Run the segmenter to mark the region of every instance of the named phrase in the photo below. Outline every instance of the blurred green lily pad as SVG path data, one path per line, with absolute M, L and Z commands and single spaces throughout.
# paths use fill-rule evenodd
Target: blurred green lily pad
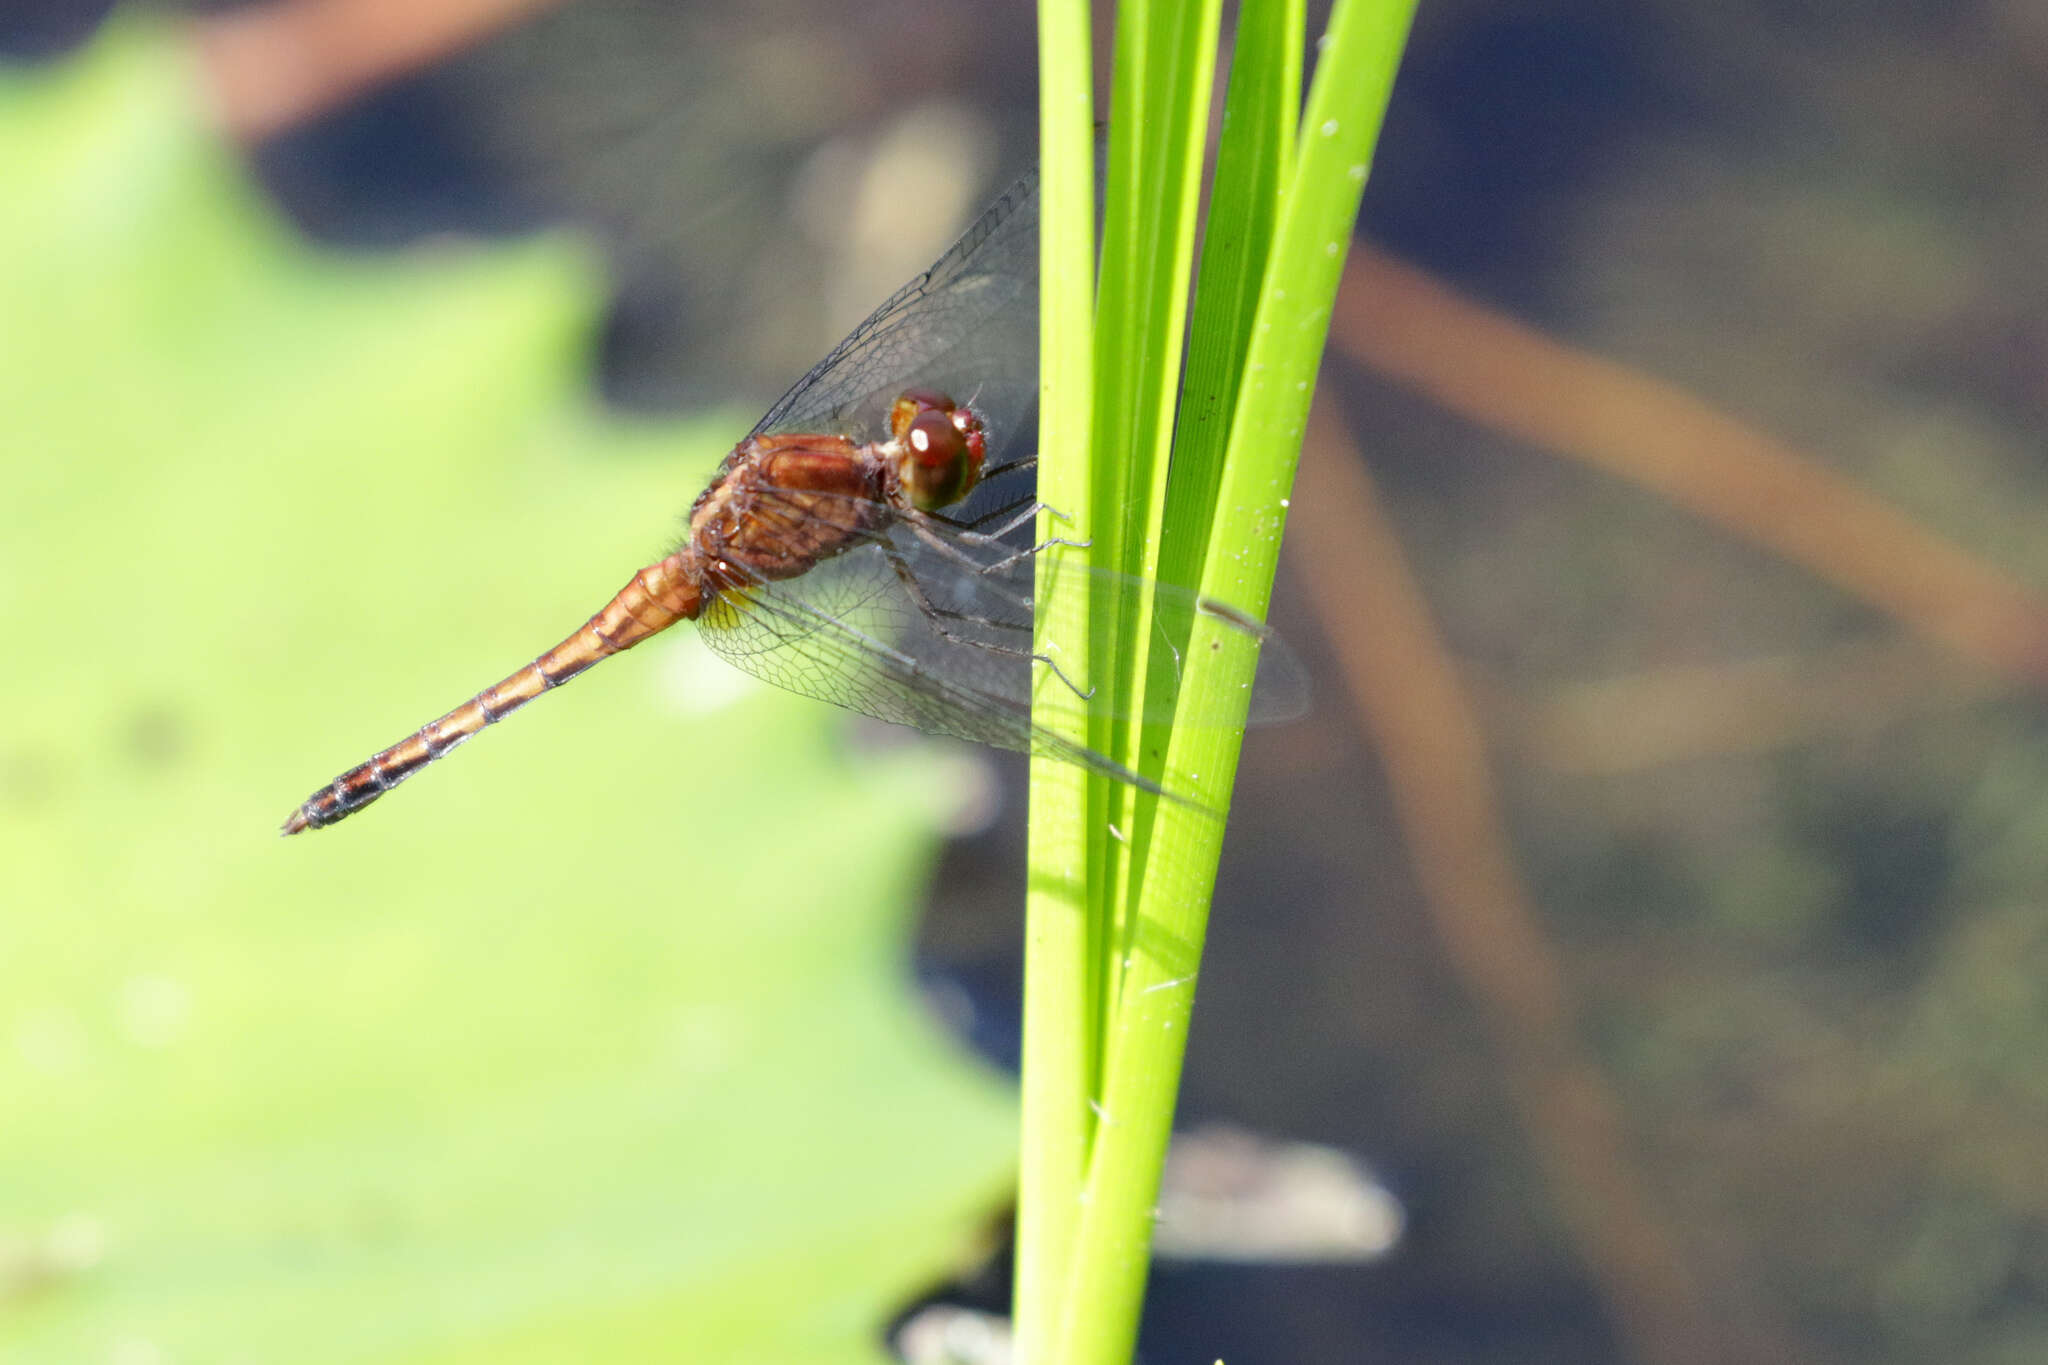
M 12 1361 L 876 1360 L 888 1312 L 950 1265 L 1008 1178 L 1013 1110 L 1004 1089 L 935 1031 L 907 988 L 904 939 L 958 782 L 931 749 L 849 756 L 837 712 L 745 684 L 678 632 L 604 666 L 342 827 L 283 841 L 276 824 L 307 790 L 551 644 L 655 554 L 741 422 L 635 429 L 596 415 L 581 378 L 600 282 L 589 254 L 563 239 L 351 258 L 295 240 L 203 127 L 194 78 L 171 34 L 120 30 L 58 69 L 0 74 L 0 451 L 0 630 L 11 656 L 0 676 L 0 1354 Z

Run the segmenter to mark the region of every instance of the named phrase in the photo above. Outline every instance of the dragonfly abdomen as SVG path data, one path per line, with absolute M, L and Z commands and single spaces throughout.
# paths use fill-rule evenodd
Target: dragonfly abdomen
M 332 824 L 365 807 L 422 768 L 547 691 L 561 685 L 608 656 L 619 653 L 680 620 L 696 618 L 705 605 L 702 569 L 693 550 L 686 548 L 642 570 L 578 630 L 532 662 L 344 774 L 306 800 L 283 824 L 285 835 Z

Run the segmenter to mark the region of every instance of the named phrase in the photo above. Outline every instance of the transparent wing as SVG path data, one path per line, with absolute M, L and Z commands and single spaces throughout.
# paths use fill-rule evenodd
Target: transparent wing
M 751 434 L 801 430 L 849 436 L 860 443 L 885 438 L 888 407 L 907 386 L 936 390 L 977 409 L 990 432 L 988 463 L 1000 464 L 1027 450 L 1035 424 L 1038 329 L 1038 185 L 1035 175 L 1020 180 L 1004 193 L 931 268 L 897 291 L 770 408 Z
M 1116 715 L 1115 709 L 1080 692 L 1058 666 L 1062 657 L 1081 658 L 1080 617 L 1050 622 L 1047 654 L 1032 656 L 1034 554 L 1005 542 L 924 523 L 898 521 L 855 549 L 820 563 L 796 579 L 752 584 L 727 594 L 698 622 L 708 645 L 728 661 L 774 685 L 895 723 L 1015 750 L 1046 753 L 1137 780 L 1108 760 L 1032 725 L 1032 707 Z M 1265 628 L 1190 592 L 1149 584 L 1159 628 L 1156 656 L 1177 669 L 1170 640 L 1183 639 L 1197 614 L 1214 621 L 1216 648 L 1255 654 L 1258 677 L 1249 704 L 1253 723 L 1290 719 L 1306 708 L 1306 685 L 1295 657 Z M 1062 595 L 1095 615 L 1131 609 L 1148 586 L 1132 578 L 1067 565 L 1074 591 Z M 1229 719 L 1227 707 L 1215 715 L 1181 715 L 1183 724 L 1220 724 Z M 1169 719 L 1172 705 L 1165 702 L 1151 719 Z

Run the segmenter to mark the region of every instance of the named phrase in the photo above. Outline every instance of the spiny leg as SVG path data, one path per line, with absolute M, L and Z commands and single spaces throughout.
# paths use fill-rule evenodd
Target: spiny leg
M 979 639 L 953 631 L 943 623 L 950 620 L 995 630 L 1012 631 L 1019 629 L 1016 625 L 973 614 L 942 608 L 932 601 L 923 587 L 895 547 L 884 542 L 882 549 L 906 590 L 927 618 L 934 632 L 951 643 L 970 646 L 991 652 L 1045 664 L 1066 687 L 1084 702 L 1092 699 L 1095 689 L 1081 690 L 1050 655 L 995 641 Z
M 1071 520 L 1066 514 L 1028 494 L 971 519 L 959 519 L 934 511 L 920 513 L 932 521 L 957 530 L 971 531 L 992 539 L 999 538 L 1029 521 L 1040 511 L 1047 511 L 1058 521 L 1067 522 Z M 1005 517 L 1010 518 L 994 530 L 984 529 L 992 522 Z
M 936 512 L 927 513 L 933 520 L 960 529 L 972 530 L 994 537 L 999 537 L 1027 521 L 1039 511 L 1048 511 L 1055 520 L 1066 523 L 1072 519 L 1059 509 L 1036 499 L 1032 494 L 1013 500 L 1001 507 L 969 520 L 958 520 Z M 1040 460 L 1035 453 L 983 470 L 978 482 L 985 484 L 999 477 L 1034 468 Z M 995 531 L 982 530 L 988 523 L 1020 509 L 1027 509 Z
M 1033 498 L 1011 503 L 969 523 L 971 529 L 992 539 L 998 539 L 1033 519 L 1041 511 L 1049 512 L 1057 521 L 1066 522 L 1070 520 L 1065 514 L 1043 502 Z M 995 530 L 983 530 L 983 525 L 1013 510 L 1016 514 Z M 1037 548 L 1058 544 L 1085 548 L 1090 542 L 1054 539 Z
M 1035 467 L 1039 460 L 1038 454 L 1033 453 L 984 469 L 979 476 L 981 482 L 1023 471 Z
M 926 544 L 944 556 L 979 576 L 985 576 L 1002 572 L 1022 560 L 1033 558 L 1040 553 L 1055 546 L 1084 549 L 1093 542 L 1055 537 L 1027 548 L 1018 550 L 999 560 L 984 564 L 978 561 L 933 529 L 934 523 L 946 525 L 950 524 L 931 513 L 912 510 L 898 512 L 898 519 Z
M 1045 505 L 1033 496 L 1028 495 L 971 519 L 957 519 L 938 512 L 924 513 L 937 523 L 959 530 L 970 531 L 996 539 L 1034 517 Z M 983 530 L 992 522 L 1004 517 L 1011 517 L 995 530 Z

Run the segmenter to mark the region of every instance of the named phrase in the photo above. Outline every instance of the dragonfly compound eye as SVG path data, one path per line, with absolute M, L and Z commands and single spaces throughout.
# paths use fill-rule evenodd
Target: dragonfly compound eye
M 915 506 L 929 511 L 956 502 L 967 494 L 978 476 L 981 460 L 982 436 L 979 422 L 971 414 L 927 409 L 912 419 L 902 437 L 907 453 L 903 473 Z
M 918 417 L 928 412 L 951 413 L 957 405 L 947 395 L 932 390 L 913 388 L 902 392 L 892 405 L 889 417 L 889 429 L 892 437 L 902 439 L 913 421 Z

